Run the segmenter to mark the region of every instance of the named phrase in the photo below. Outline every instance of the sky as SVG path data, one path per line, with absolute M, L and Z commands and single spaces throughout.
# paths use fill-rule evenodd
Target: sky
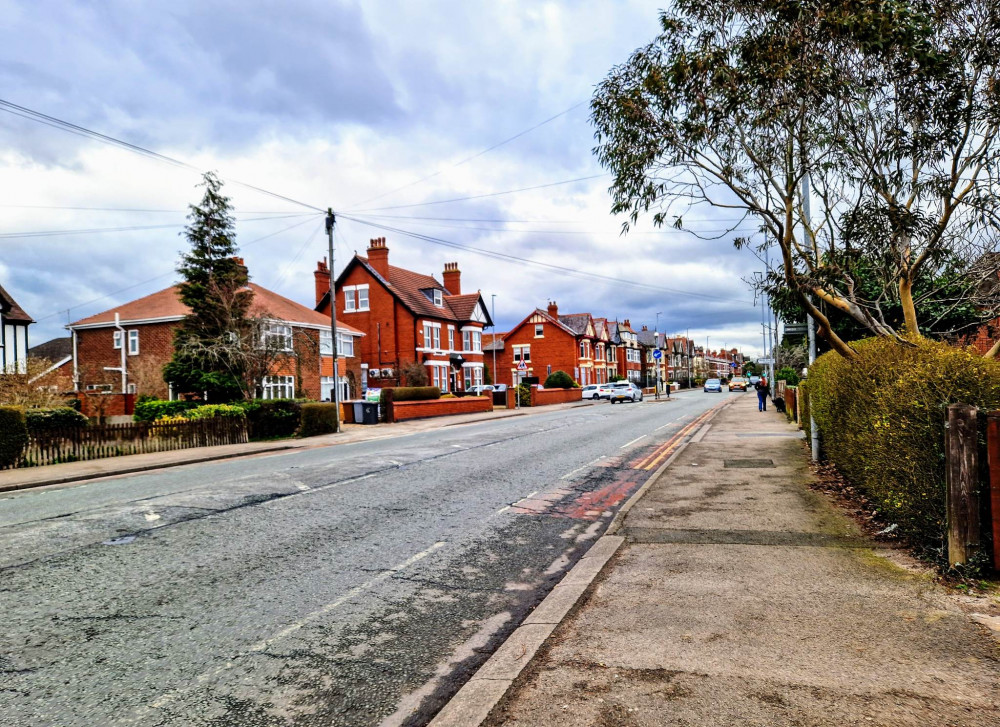
M 328 252 L 321 211 L 330 206 L 339 214 L 334 243 L 337 272 L 374 237 L 386 236 L 391 264 L 440 277 L 444 262 L 458 262 L 464 291 L 481 290 L 502 332 L 553 300 L 563 313 L 585 312 L 675 334 L 688 331 L 698 343 L 761 354 L 761 310 L 747 281 L 763 266 L 750 252 L 733 249 L 732 216 L 702 208 L 685 216 L 686 225 L 718 239 L 703 240 L 684 231 L 655 229 L 647 218 L 626 235 L 610 212 L 609 179 L 594 156 L 588 101 L 609 70 L 655 36 L 660 3 L 637 0 L 446 2 L 295 0 L 277 3 L 172 0 L 151 3 L 0 0 L 0 99 L 185 162 L 180 167 L 0 110 L 0 283 L 37 321 L 30 331 L 32 345 L 66 334 L 65 325 L 175 283 L 187 206 L 200 200 L 200 172 L 217 171 L 236 210 L 238 243 L 255 282 L 308 306 L 314 304 L 313 269 Z M 476 249 L 519 259 L 497 259 Z

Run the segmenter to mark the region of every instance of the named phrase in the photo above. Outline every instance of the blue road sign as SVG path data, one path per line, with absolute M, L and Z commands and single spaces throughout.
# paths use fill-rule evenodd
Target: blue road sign
M 657 360 L 661 359 L 662 357 L 662 351 L 656 348 L 653 352 L 653 358 Z

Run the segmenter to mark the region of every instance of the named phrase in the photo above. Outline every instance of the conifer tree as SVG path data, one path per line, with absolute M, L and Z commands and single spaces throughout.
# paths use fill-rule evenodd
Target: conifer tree
M 209 401 L 225 401 L 244 397 L 238 375 L 234 375 L 234 363 L 204 354 L 208 350 L 218 350 L 218 344 L 232 338 L 244 338 L 252 324 L 247 315 L 254 295 L 249 288 L 246 268 L 236 256 L 238 252 L 230 199 L 222 193 L 222 183 L 214 173 L 208 171 L 203 179 L 204 194 L 199 204 L 190 206 L 189 223 L 182 233 L 190 243 L 190 250 L 182 255 L 178 270 L 184 280 L 179 284 L 180 297 L 190 310 L 175 333 L 173 358 L 164 368 L 164 378 L 179 392 L 206 393 Z

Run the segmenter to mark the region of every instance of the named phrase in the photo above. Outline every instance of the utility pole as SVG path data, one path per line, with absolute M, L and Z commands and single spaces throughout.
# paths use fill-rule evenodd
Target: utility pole
M 337 342 L 338 338 L 336 316 L 336 303 L 334 253 L 334 247 L 333 234 L 336 221 L 332 208 L 329 207 L 325 222 L 328 239 L 328 252 L 330 263 L 329 269 L 330 281 L 330 309 L 331 331 L 331 347 L 333 370 L 332 400 L 335 406 L 335 434 L 341 431 L 339 385 L 338 347 Z
M 655 370 L 655 399 L 658 400 L 660 395 L 660 359 L 653 358 L 653 362 Z M 656 322 L 654 326 L 654 351 L 659 350 L 658 320 L 662 312 L 656 312 Z
M 692 377 L 693 374 L 692 367 L 693 345 L 690 338 L 690 330 L 686 328 L 685 345 L 685 352 L 687 360 L 688 378 L 687 385 L 689 389 L 693 388 Z
M 803 200 L 804 226 L 804 233 L 808 234 L 807 227 L 810 223 L 811 214 L 810 195 L 810 180 L 807 172 L 803 178 L 801 187 Z M 807 314 L 808 346 L 808 363 L 811 368 L 816 357 L 816 334 L 815 321 L 812 316 Z M 810 406 L 811 460 L 818 463 L 820 457 L 820 446 L 819 433 Z
M 493 324 L 492 326 L 493 330 L 492 349 L 493 357 L 492 380 L 494 385 L 499 384 L 498 374 L 496 366 L 496 348 L 497 342 L 496 331 L 495 302 L 496 294 L 491 294 L 491 316 Z

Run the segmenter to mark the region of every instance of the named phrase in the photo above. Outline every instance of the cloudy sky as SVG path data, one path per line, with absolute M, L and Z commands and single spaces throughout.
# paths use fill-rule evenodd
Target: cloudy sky
M 0 99 L 182 160 L 191 167 L 172 165 L 0 110 L 0 282 L 35 319 L 32 344 L 65 334 L 63 325 L 174 283 L 187 205 L 200 197 L 198 170 L 217 170 L 236 206 L 238 240 L 255 282 L 311 306 L 314 268 L 327 251 L 322 216 L 311 209 L 332 206 L 341 216 L 336 235 L 337 269 L 374 236 L 386 236 L 392 264 L 439 276 L 444 262 L 458 261 L 465 290 L 481 289 L 489 303 L 494 293 L 498 329 L 503 330 L 553 299 L 564 313 L 583 312 L 645 324 L 672 333 L 689 330 L 701 344 L 738 346 L 755 355 L 761 349 L 761 311 L 745 281 L 761 264 L 748 252 L 734 251 L 730 234 L 708 243 L 684 232 L 642 226 L 625 237 L 610 211 L 609 180 L 591 153 L 594 141 L 586 103 L 606 72 L 655 35 L 659 3 L 636 0 L 445 2 L 294 0 L 278 3 L 177 0 L 149 3 L 0 0 Z M 732 226 L 731 219 L 704 211 L 684 221 L 711 235 Z M 560 268 L 486 256 L 467 248 L 476 248 Z M 254 191 L 250 186 L 268 190 L 302 205 Z M 588 277 L 595 273 L 632 283 Z

